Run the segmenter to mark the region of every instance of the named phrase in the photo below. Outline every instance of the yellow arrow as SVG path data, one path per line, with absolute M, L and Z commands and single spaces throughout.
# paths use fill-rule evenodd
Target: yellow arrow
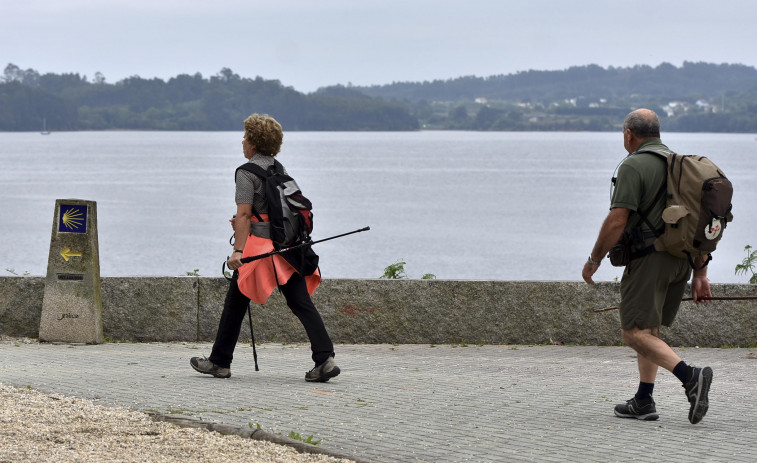
M 82 253 L 80 252 L 72 252 L 69 247 L 67 247 L 60 253 L 63 258 L 68 262 L 69 261 L 71 257 L 82 257 Z

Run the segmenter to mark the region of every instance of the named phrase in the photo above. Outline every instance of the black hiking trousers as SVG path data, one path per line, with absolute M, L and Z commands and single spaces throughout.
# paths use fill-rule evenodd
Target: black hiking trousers
M 294 273 L 286 284 L 278 286 L 291 310 L 297 316 L 305 329 L 311 344 L 312 358 L 316 365 L 319 365 L 334 355 L 333 345 L 320 315 L 308 294 L 305 280 L 299 273 Z M 238 272 L 235 271 L 229 285 L 216 337 L 209 360 L 220 367 L 229 368 L 233 358 L 233 353 L 236 346 L 250 299 L 242 294 L 237 284 Z

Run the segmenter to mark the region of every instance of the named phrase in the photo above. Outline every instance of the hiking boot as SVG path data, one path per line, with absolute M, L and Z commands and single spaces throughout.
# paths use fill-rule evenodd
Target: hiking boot
M 224 368 L 215 364 L 206 358 L 192 357 L 190 360 L 190 364 L 194 370 L 204 374 L 208 374 L 220 378 L 229 378 L 231 375 L 230 368 Z
M 645 399 L 638 399 L 634 397 L 623 404 L 619 404 L 615 406 L 614 412 L 616 416 L 624 418 L 635 418 L 641 420 L 657 420 L 659 416 L 656 411 L 655 403 L 652 397 Z
M 688 400 L 691 404 L 688 419 L 693 424 L 699 423 L 708 411 L 708 393 L 712 381 L 713 371 L 709 366 L 704 368 L 694 368 L 692 379 L 684 385 L 685 390 Z
M 305 378 L 307 382 L 327 382 L 331 378 L 340 374 L 340 368 L 336 365 L 333 357 L 329 357 L 326 361 L 306 373 Z

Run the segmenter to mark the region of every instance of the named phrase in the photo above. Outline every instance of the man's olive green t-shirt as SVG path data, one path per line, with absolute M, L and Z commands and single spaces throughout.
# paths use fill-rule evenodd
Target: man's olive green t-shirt
M 644 141 L 639 147 L 636 154 L 629 155 L 618 168 L 616 184 L 611 201 L 611 208 L 625 208 L 634 212 L 630 215 L 625 231 L 628 231 L 639 224 L 641 212 L 649 210 L 647 217 L 654 230 L 645 222 L 641 223 L 644 233 L 664 228 L 662 213 L 666 203 L 664 194 L 653 204 L 666 180 L 666 162 L 657 155 L 649 153 L 638 153 L 640 151 L 649 149 L 666 153 L 671 152 L 667 146 L 663 144 L 659 138 L 652 138 Z

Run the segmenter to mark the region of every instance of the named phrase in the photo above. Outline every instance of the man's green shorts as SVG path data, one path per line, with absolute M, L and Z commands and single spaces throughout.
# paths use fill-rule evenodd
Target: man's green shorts
M 621 294 L 620 311 L 621 327 L 626 330 L 635 327 L 642 329 L 658 327 L 662 325 L 670 326 L 675 318 L 691 274 L 691 269 L 687 259 L 674 257 L 665 252 L 656 251 L 643 257 L 631 261 L 625 268 L 621 282 Z

